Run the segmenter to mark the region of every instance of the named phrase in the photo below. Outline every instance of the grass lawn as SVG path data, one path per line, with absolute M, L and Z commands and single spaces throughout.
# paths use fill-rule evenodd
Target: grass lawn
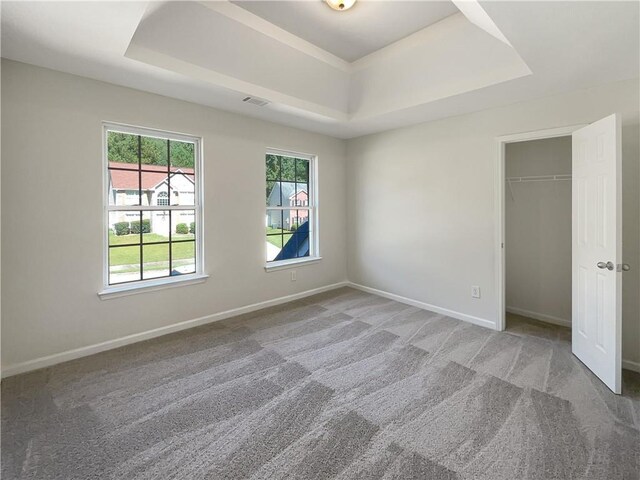
M 292 234 L 289 230 L 280 229 L 267 227 L 266 229 L 267 239 L 268 242 L 279 248 L 283 248 L 283 237 L 284 239 L 284 245 L 291 238 Z M 281 235 L 269 235 L 272 234 L 279 234 L 284 232 L 284 237 Z
M 129 265 L 139 264 L 140 260 L 139 256 L 140 250 L 139 246 L 115 248 L 110 249 L 110 266 Z M 148 245 L 143 247 L 144 262 L 168 262 L 169 256 L 169 244 L 163 245 Z M 172 256 L 173 260 L 193 259 L 195 255 L 195 242 L 186 242 L 173 244 L 172 249 Z M 118 245 L 138 243 L 140 236 L 136 234 L 117 236 L 110 233 L 109 240 L 110 245 Z M 163 241 L 168 241 L 168 238 L 157 234 L 149 233 L 151 234 L 143 234 L 143 243 Z M 183 235 L 172 234 L 172 240 L 192 240 L 196 237 L 192 234 Z M 153 269 L 153 266 L 145 267 L 146 270 Z M 165 266 L 160 265 L 156 268 L 168 268 Z

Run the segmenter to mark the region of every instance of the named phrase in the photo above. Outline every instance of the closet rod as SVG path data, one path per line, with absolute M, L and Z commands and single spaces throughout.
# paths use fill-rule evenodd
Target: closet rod
M 562 174 L 560 175 L 533 176 L 509 177 L 506 180 L 510 183 L 530 182 L 537 181 L 554 181 L 571 180 L 572 176 L 571 174 Z

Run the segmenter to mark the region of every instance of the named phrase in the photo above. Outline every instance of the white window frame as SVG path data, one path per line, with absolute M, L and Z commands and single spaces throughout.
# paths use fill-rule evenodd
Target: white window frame
M 266 182 L 266 155 L 273 155 L 291 157 L 309 161 L 309 180 L 307 188 L 308 201 L 308 205 L 297 208 L 300 209 L 308 210 L 309 214 L 310 233 L 309 238 L 309 256 L 305 257 L 276 261 L 267 261 L 267 255 L 266 238 L 263 237 L 265 242 L 265 249 L 264 253 L 265 265 L 265 269 L 267 272 L 296 267 L 301 265 L 319 262 L 322 258 L 320 254 L 319 229 L 318 174 L 318 159 L 317 155 L 309 154 L 274 148 L 267 148 L 263 160 L 265 169 L 263 178 Z M 296 207 L 286 206 L 284 205 L 280 207 L 265 207 L 265 212 L 268 210 L 289 210 L 296 209 Z
M 204 218 L 203 207 L 204 203 L 203 180 L 203 142 L 201 137 L 144 127 L 108 122 L 102 122 L 102 137 L 103 145 L 102 150 L 103 200 L 103 288 L 97 295 L 102 299 L 108 299 L 167 288 L 205 282 L 208 276 L 205 272 L 204 253 Z M 196 231 L 195 236 L 196 264 L 196 272 L 178 276 L 136 281 L 128 283 L 109 285 L 109 211 L 140 211 L 142 207 L 143 211 L 188 210 L 195 210 Z M 161 206 L 154 205 L 142 206 L 109 205 L 109 194 L 108 147 L 107 136 L 108 132 L 115 132 L 194 143 L 194 152 L 195 156 L 194 171 L 196 193 L 194 197 L 194 206 L 175 205 Z

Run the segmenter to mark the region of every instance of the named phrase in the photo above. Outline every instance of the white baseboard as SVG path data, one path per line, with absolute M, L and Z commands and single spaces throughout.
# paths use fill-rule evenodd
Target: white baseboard
M 413 306 L 445 315 L 495 330 L 496 326 L 495 322 L 422 302 L 405 297 L 351 282 L 344 281 L 338 283 L 282 297 L 237 308 L 159 328 L 84 347 L 63 352 L 8 366 L 2 369 L 1 377 L 4 378 L 69 361 L 175 332 L 226 319 L 243 314 L 296 300 L 342 287 L 347 286 Z M 622 367 L 629 370 L 640 372 L 640 362 L 631 361 L 622 359 Z M 512 312 L 519 314 L 531 316 L 529 312 L 525 313 Z
M 545 314 L 535 312 L 515 307 L 508 306 L 504 309 L 509 313 L 519 315 L 533 319 L 553 324 L 567 327 L 571 328 L 571 320 L 568 320 L 553 316 Z
M 69 361 L 146 340 L 202 325 L 226 319 L 243 314 L 274 306 L 350 285 L 347 281 L 341 282 L 294 294 L 229 310 L 139 333 L 51 355 L 8 366 L 2 369 L 1 378 L 4 378 Z
M 388 292 L 365 286 L 356 283 L 350 282 L 350 286 L 365 292 L 373 294 L 423 309 L 451 317 L 477 325 L 495 330 L 497 329 L 496 322 L 455 311 L 419 301 Z
M 622 368 L 640 373 L 640 362 L 637 362 L 629 360 L 622 359 Z

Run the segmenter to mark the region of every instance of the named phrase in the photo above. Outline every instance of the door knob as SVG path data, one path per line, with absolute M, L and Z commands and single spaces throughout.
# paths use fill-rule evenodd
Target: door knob
M 615 266 L 614 265 L 611 261 L 607 262 L 599 262 L 597 263 L 597 267 L 601 269 L 605 269 L 605 268 L 611 271 L 614 270 Z
M 630 265 L 625 263 L 621 264 L 618 264 L 617 272 L 618 271 L 625 271 L 625 272 L 630 270 Z

